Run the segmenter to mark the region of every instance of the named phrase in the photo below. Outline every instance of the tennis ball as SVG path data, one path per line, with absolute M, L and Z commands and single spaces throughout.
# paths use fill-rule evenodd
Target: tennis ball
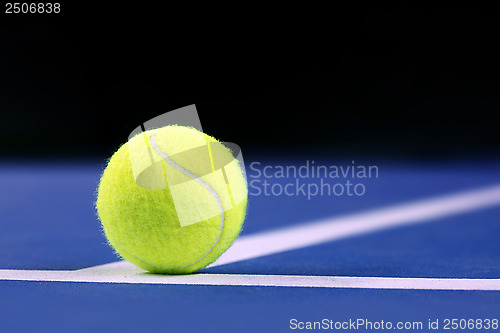
M 154 273 L 183 274 L 194 272 L 209 265 L 228 249 L 239 234 L 245 218 L 247 203 L 247 183 L 238 161 L 229 149 L 212 137 L 189 127 L 177 126 L 166 126 L 138 134 L 117 150 L 108 162 L 100 181 L 97 193 L 96 209 L 108 242 L 122 258 L 141 268 Z

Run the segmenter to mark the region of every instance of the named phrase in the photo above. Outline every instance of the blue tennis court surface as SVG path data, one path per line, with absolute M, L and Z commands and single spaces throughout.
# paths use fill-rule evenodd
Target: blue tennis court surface
M 235 243 L 235 252 L 228 251 L 228 264 L 210 266 L 199 273 L 209 283 L 185 283 L 190 277 L 176 277 L 175 283 L 153 283 L 151 279 L 170 281 L 168 276 L 153 276 L 131 269 L 130 274 L 119 271 L 104 277 L 111 282 L 91 281 L 93 275 L 79 275 L 77 271 L 118 261 L 102 234 L 93 206 L 97 184 L 104 165 L 98 161 L 1 161 L 0 166 L 0 326 L 4 332 L 87 332 L 91 331 L 238 332 L 281 332 L 300 331 L 300 327 L 290 324 L 330 320 L 334 323 L 360 319 L 372 322 L 423 323 L 409 331 L 429 331 L 429 320 L 439 322 L 441 332 L 447 319 L 499 320 L 500 291 L 480 287 L 500 278 L 500 199 L 494 197 L 500 183 L 500 161 L 482 160 L 433 162 L 355 161 L 363 165 L 378 165 L 378 177 L 349 180 L 364 184 L 364 195 L 313 195 L 255 195 L 258 182 L 250 190 L 249 209 L 240 244 Z M 343 223 L 349 229 L 349 220 L 367 226 L 372 219 L 381 226 L 367 232 L 347 230 L 344 236 L 321 237 L 307 234 L 308 226 L 322 228 L 327 232 Z M 385 287 L 353 285 L 349 287 L 321 285 L 323 277 L 383 277 Z M 277 189 L 298 179 L 259 176 L 248 166 L 257 159 L 246 158 L 248 180 L 269 181 Z M 448 279 L 478 279 L 470 290 L 451 290 Z M 302 165 L 305 161 L 266 158 L 259 166 Z M 286 284 L 290 275 L 299 282 L 309 276 L 320 285 L 300 287 Z M 244 260 L 235 254 L 244 242 L 255 254 Z M 317 159 L 316 165 L 351 165 L 353 161 Z M 269 240 L 283 243 L 280 250 L 271 246 L 267 256 L 259 246 L 268 246 Z M 279 282 L 274 287 L 250 279 L 252 275 Z M 434 290 L 428 290 L 427 279 L 446 279 Z M 284 235 L 293 234 L 303 229 L 306 243 L 298 237 L 283 239 Z M 391 287 L 406 278 L 416 278 L 406 287 Z M 248 277 L 253 283 L 238 285 L 239 277 Z M 384 214 L 395 221 L 393 225 L 384 225 Z M 81 280 L 69 278 L 63 272 L 74 272 Z M 320 182 L 312 178 L 298 180 L 307 184 Z M 436 201 L 446 203 L 447 208 L 433 207 Z M 49 281 L 42 278 L 47 270 L 54 279 Z M 345 179 L 328 179 L 330 183 L 345 182 Z M 356 331 L 374 331 L 361 325 Z M 412 222 L 398 225 L 400 217 Z M 422 210 L 429 210 L 429 215 L 420 215 Z

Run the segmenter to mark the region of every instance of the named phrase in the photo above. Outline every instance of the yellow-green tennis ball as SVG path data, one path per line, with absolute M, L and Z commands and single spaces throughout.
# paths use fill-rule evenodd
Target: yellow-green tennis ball
M 194 272 L 209 265 L 228 249 L 240 232 L 245 218 L 247 203 L 247 183 L 239 164 L 230 151 L 214 138 L 192 128 L 180 126 L 167 126 L 162 128 L 144 132 L 134 137 L 116 151 L 109 161 L 100 181 L 96 206 L 103 229 L 110 244 L 122 258 L 146 270 L 156 273 L 181 274 Z M 197 181 L 187 175 L 199 177 Z M 205 216 L 209 218 L 197 221 Z

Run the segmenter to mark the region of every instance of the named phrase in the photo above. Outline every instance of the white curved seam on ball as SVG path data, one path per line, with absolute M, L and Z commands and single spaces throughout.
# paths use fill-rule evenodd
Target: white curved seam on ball
M 202 186 L 207 189 L 214 198 L 219 208 L 221 217 L 221 227 L 220 232 L 215 242 L 209 250 L 200 258 L 194 262 L 185 266 L 181 267 L 173 268 L 176 269 L 185 268 L 193 265 L 197 263 L 202 260 L 209 255 L 212 250 L 213 250 L 220 240 L 222 236 L 224 225 L 225 216 L 223 207 L 219 196 L 212 186 L 207 183 L 199 177 L 193 174 L 188 170 L 175 163 L 174 161 L 157 146 L 155 139 L 155 135 L 154 133 L 150 135 L 150 140 L 152 145 L 155 150 L 165 161 L 178 170 L 187 176 L 191 178 L 197 182 Z

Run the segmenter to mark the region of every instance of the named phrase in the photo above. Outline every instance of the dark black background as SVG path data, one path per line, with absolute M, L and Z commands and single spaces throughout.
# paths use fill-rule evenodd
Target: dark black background
M 444 8 L 392 7 L 319 8 L 291 7 L 272 8 L 248 4 L 239 8 L 228 6 L 179 8 L 145 3 L 110 5 L 63 2 L 61 15 L 20 14 L 0 16 L 0 151 L 2 156 L 109 156 L 140 123 L 172 109 L 196 103 L 205 132 L 225 141 L 238 142 L 243 148 L 257 153 L 319 151 L 329 154 L 350 153 L 437 158 L 465 154 L 495 155 L 499 150 L 498 113 L 500 109 L 499 22 L 495 8 L 448 7 Z

